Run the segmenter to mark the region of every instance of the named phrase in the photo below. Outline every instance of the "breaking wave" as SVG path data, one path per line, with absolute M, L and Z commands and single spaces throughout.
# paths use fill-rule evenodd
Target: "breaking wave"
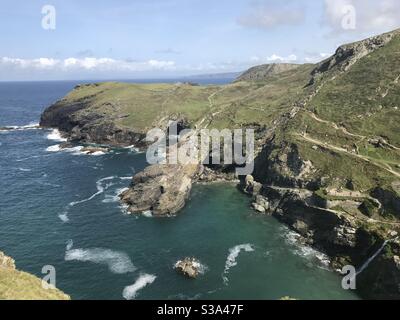
M 138 291 L 142 289 L 148 285 L 153 283 L 155 281 L 156 277 L 155 275 L 145 274 L 141 274 L 133 285 L 127 286 L 125 287 L 122 294 L 125 299 L 127 300 L 131 300 L 135 299 L 138 293 Z
M 99 248 L 85 249 L 68 249 L 68 246 L 72 246 L 72 242 L 67 245 L 67 249 L 65 255 L 65 261 L 75 261 L 90 262 L 103 265 L 107 265 L 109 270 L 113 273 L 118 274 L 122 274 L 131 272 L 135 272 L 136 268 L 133 264 L 128 255 L 122 252 L 115 251 L 108 249 Z
M 142 216 L 143 216 L 147 218 L 153 218 L 153 214 L 151 210 L 146 210 L 148 211 L 144 211 L 142 212 Z
M 239 255 L 241 251 L 249 252 L 253 252 L 254 248 L 252 244 L 243 244 L 235 246 L 229 249 L 229 254 L 226 261 L 225 266 L 225 268 L 223 274 L 223 279 L 225 284 L 229 283 L 228 282 L 228 279 L 226 275 L 228 274 L 230 269 L 235 266 L 237 265 L 237 258 Z
M 67 222 L 69 221 L 68 214 L 69 210 L 73 207 L 80 204 L 90 201 L 102 193 L 114 184 L 113 182 L 109 182 L 105 184 L 104 183 L 104 182 L 113 180 L 117 177 L 113 176 L 109 176 L 111 177 L 106 177 L 99 180 L 96 183 L 97 192 L 91 195 L 90 197 L 77 201 L 70 202 L 66 207 L 64 212 L 58 215 L 62 222 Z
M 20 126 L 6 126 L 1 128 L 2 130 L 0 131 L 6 131 L 4 132 L 11 131 L 16 131 L 33 130 L 40 129 L 39 123 L 29 123 L 31 124 Z
M 49 152 L 57 152 L 61 150 L 61 148 L 59 144 L 51 146 L 50 146 L 46 148 L 46 151 Z
M 58 129 L 54 129 L 47 135 L 47 139 L 60 142 L 65 142 L 68 140 L 65 138 L 63 138 L 59 130 Z
M 324 269 L 329 269 L 330 261 L 329 257 L 323 253 L 315 249 L 310 246 L 303 244 L 299 241 L 301 237 L 301 235 L 293 231 L 289 230 L 285 228 L 287 232 L 285 234 L 285 241 L 294 248 L 292 251 L 295 254 L 317 263 L 317 266 Z
M 106 195 L 104 199 L 101 201 L 104 203 L 114 203 L 119 201 L 120 197 L 120 195 L 125 191 L 129 189 L 127 188 L 119 188 L 121 189 L 117 189 L 114 195 Z

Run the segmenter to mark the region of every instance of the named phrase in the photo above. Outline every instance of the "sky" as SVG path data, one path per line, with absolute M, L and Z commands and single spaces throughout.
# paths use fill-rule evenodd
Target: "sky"
M 129 0 L 29 0 L 0 0 L 0 81 L 50 80 L 171 78 L 188 75 L 209 74 L 242 71 L 254 65 L 283 62 L 298 63 L 316 63 L 334 53 L 338 46 L 400 27 L 400 0 L 392 0 Z

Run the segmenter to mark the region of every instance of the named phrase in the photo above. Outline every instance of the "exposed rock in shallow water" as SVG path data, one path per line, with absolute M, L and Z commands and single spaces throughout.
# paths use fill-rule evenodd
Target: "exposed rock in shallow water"
M 102 153 L 106 153 L 110 151 L 110 149 L 109 148 L 101 147 L 91 147 L 90 146 L 82 148 L 81 152 L 88 154 Z
M 269 209 L 270 209 L 270 205 L 267 199 L 267 198 L 264 197 L 260 195 L 258 195 L 255 197 L 255 201 L 252 203 L 252 207 L 258 212 L 263 213 L 268 213 Z
M 175 265 L 175 269 L 182 274 L 192 279 L 197 278 L 202 271 L 202 266 L 200 262 L 196 259 L 187 257 L 187 258 L 178 261 Z

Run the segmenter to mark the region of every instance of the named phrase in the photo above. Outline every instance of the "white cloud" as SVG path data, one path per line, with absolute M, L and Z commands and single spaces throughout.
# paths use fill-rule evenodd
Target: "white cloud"
M 326 53 L 308 53 L 304 59 L 304 61 L 307 63 L 314 63 L 319 62 L 329 57 L 332 54 Z
M 267 61 L 274 62 L 293 62 L 297 61 L 297 56 L 293 54 L 290 55 L 285 57 L 284 56 L 280 56 L 276 54 L 274 54 L 269 57 L 267 57 Z
M 264 29 L 269 29 L 280 26 L 287 25 L 297 25 L 303 22 L 305 18 L 305 9 L 297 6 L 290 6 L 286 5 L 279 7 L 273 7 L 261 4 L 261 5 L 256 3 L 248 14 L 243 15 L 239 17 L 237 21 L 239 25 L 247 27 L 257 28 Z M 289 5 L 293 1 L 287 1 Z
M 253 56 L 250 58 L 250 62 L 253 63 L 257 63 L 261 64 L 261 63 L 288 62 L 294 62 L 298 60 L 298 58 L 297 56 L 293 54 L 286 56 L 282 56 L 274 53 L 270 56 L 265 57 Z
M 42 58 L 34 59 L 24 59 L 18 58 L 2 57 L 0 60 L 0 70 L 6 68 L 18 71 L 40 71 L 44 70 L 49 71 L 54 71 L 65 72 L 81 70 L 86 71 L 102 72 L 107 71 L 129 72 L 142 71 L 167 70 L 173 70 L 175 67 L 175 61 L 169 61 L 151 60 L 139 62 L 135 61 L 119 60 L 108 58 L 93 58 L 89 57 L 83 58 L 75 58 L 73 57 L 65 59 Z
M 400 27 L 400 0 L 325 0 L 325 18 L 324 22 L 328 25 L 333 33 L 351 31 L 358 33 L 378 33 L 391 30 Z M 343 23 L 348 23 L 342 19 L 354 14 L 350 14 L 349 8 L 354 8 L 355 25 L 353 29 L 349 29 L 343 28 Z

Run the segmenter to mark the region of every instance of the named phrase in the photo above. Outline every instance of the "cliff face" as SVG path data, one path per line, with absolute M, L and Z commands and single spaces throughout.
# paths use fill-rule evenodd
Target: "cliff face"
M 157 85 L 140 85 L 108 83 L 78 87 L 65 98 L 46 110 L 42 117 L 41 125 L 60 128 L 71 140 L 119 145 L 144 145 L 144 135 L 150 128 L 159 127 L 166 130 L 169 120 L 179 120 L 183 128 L 254 128 L 256 133 L 256 146 L 255 169 L 252 176 L 242 180 L 242 188 L 254 198 L 253 207 L 260 212 L 271 214 L 301 234 L 306 242 L 329 254 L 335 269 L 350 263 L 359 268 L 381 248 L 374 260 L 359 275 L 359 287 L 363 295 L 370 298 L 400 298 L 399 290 L 394 284 L 400 282 L 400 249 L 397 235 L 400 231 L 399 215 L 400 191 L 400 138 L 398 127 L 400 120 L 400 58 L 400 33 L 396 31 L 340 47 L 333 56 L 316 65 L 272 65 L 256 67 L 243 74 L 235 83 L 223 86 Z M 217 173 L 202 167 L 155 165 L 136 175 L 130 189 L 121 196 L 132 213 L 150 210 L 159 216 L 173 214 L 182 208 L 190 192 L 191 184 L 203 176 L 216 177 L 221 172 L 229 172 L 229 167 L 219 166 Z
M 359 291 L 364 297 L 400 299 L 398 284 L 400 280 L 400 243 L 399 238 L 400 170 L 400 137 L 398 129 L 399 114 L 399 66 L 398 51 L 400 47 L 400 31 L 396 31 L 340 47 L 332 57 L 315 66 L 309 83 L 305 86 L 304 95 L 294 107 L 291 116 L 285 115 L 278 118 L 279 125 L 263 146 L 255 161 L 254 176 L 242 181 L 242 188 L 254 198 L 253 206 L 257 211 L 271 214 L 302 235 L 304 241 L 327 253 L 332 259 L 332 268 L 338 268 L 350 264 L 363 271 L 357 277 Z M 364 268 L 366 261 L 376 254 L 375 258 Z
M 6 255 L 2 252 L 0 252 L 0 300 L 70 300 L 70 297 L 54 287 L 54 289 L 44 289 L 42 286 L 42 280 L 34 276 L 16 269 L 14 260 Z
M 69 140 L 78 142 L 89 143 L 94 142 L 100 144 L 119 146 L 123 146 L 136 145 L 141 146 L 145 135 L 140 131 L 118 125 L 113 117 L 109 117 L 106 113 L 100 113 L 91 109 L 94 97 L 88 96 L 71 100 L 64 99 L 59 101 L 45 110 L 41 117 L 40 126 L 45 127 L 57 128 L 63 132 L 68 134 Z M 79 91 L 86 87 L 94 87 L 90 85 L 85 86 L 79 86 L 74 89 Z

